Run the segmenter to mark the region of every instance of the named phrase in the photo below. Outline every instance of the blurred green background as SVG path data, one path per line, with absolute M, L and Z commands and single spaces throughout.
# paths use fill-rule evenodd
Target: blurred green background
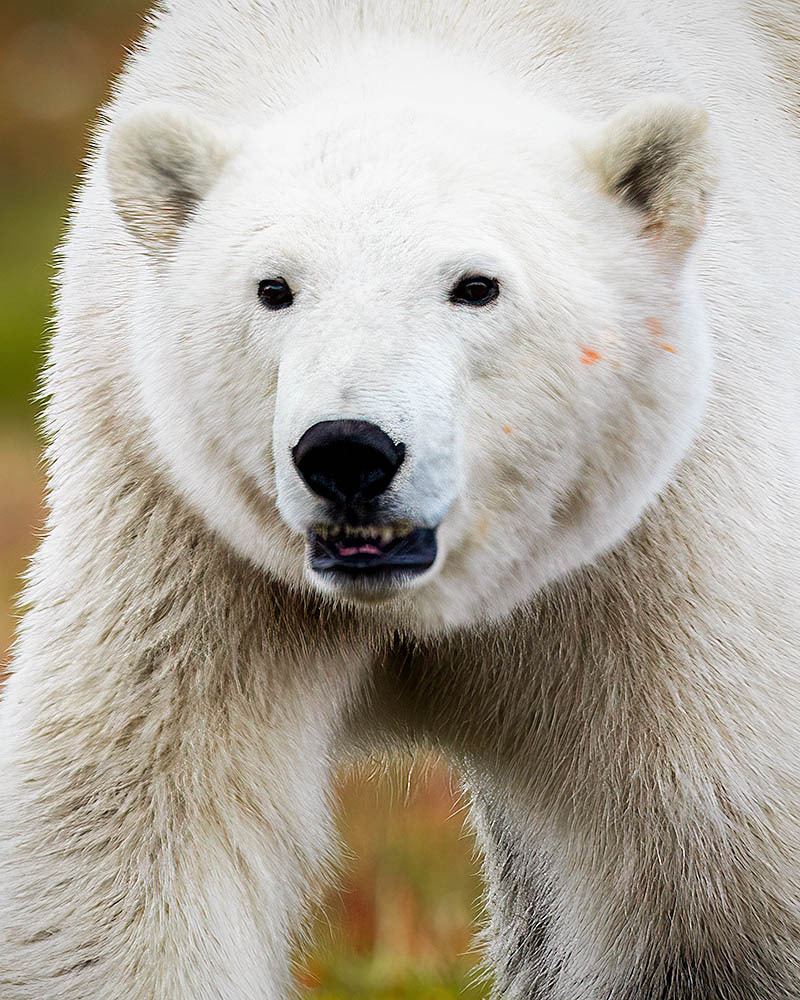
M 0 11 L 0 408 L 0 652 L 8 648 L 14 628 L 13 596 L 42 520 L 43 479 L 39 463 L 33 398 L 51 311 L 53 252 L 63 232 L 65 215 L 97 106 L 107 97 L 109 80 L 124 61 L 126 48 L 142 30 L 144 8 L 131 0 L 32 0 Z M 470 952 L 471 931 L 478 909 L 479 886 L 471 841 L 462 834 L 462 810 L 452 780 L 440 763 L 428 762 L 421 768 L 378 777 L 343 775 L 340 784 L 344 849 L 343 879 L 327 900 L 313 950 L 296 958 L 301 993 L 328 1000 L 355 998 L 443 1000 L 459 995 L 476 999 L 486 991 L 474 984 L 476 956 Z

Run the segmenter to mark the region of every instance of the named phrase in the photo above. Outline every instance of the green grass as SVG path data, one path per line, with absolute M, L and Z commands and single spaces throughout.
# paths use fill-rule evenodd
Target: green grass
M 0 372 L 0 422 L 31 423 L 34 411 L 32 401 L 37 375 L 42 363 L 46 331 L 52 308 L 53 251 L 61 237 L 69 192 L 62 186 L 53 186 L 44 190 L 16 188 L 3 193 L 0 215 Z
M 327 907 L 329 925 L 321 925 L 316 945 L 299 965 L 301 982 L 314 1000 L 429 998 L 435 1000 L 459 996 L 471 1000 L 486 996 L 486 986 L 475 984 L 477 956 L 472 946 L 472 930 L 479 911 L 480 886 L 471 838 L 463 833 L 458 794 L 444 768 L 438 765 L 428 768 L 401 769 L 371 780 L 362 775 L 346 777 L 340 784 L 342 805 L 340 825 L 351 861 L 345 867 L 340 890 L 331 893 Z
M 437 976 L 383 968 L 375 963 L 342 960 L 326 974 L 326 986 L 312 990 L 306 995 L 314 1000 L 457 1000 L 482 1000 L 485 996 L 485 987 L 474 985 L 467 976 L 441 979 Z

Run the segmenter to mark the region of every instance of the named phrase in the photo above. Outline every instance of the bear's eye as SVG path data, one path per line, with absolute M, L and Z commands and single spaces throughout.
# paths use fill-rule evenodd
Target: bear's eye
M 275 310 L 286 308 L 293 303 L 293 294 L 287 282 L 281 278 L 265 279 L 259 283 L 258 290 L 259 299 L 268 309 Z
M 499 284 L 497 280 L 489 277 L 478 275 L 471 275 L 463 278 L 455 285 L 450 294 L 450 303 L 474 306 L 483 306 L 495 300 L 499 294 Z

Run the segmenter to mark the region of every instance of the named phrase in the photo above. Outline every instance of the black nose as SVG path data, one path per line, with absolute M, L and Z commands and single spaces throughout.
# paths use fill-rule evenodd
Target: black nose
M 347 505 L 376 498 L 386 490 L 403 462 L 406 447 L 401 443 L 395 444 L 389 436 L 375 424 L 359 420 L 334 420 L 319 422 L 311 426 L 302 436 L 292 451 L 293 461 L 301 477 L 314 493 L 339 505 Z

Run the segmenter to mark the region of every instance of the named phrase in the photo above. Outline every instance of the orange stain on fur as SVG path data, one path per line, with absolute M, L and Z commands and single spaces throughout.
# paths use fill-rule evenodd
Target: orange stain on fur
M 507 434 L 511 434 L 512 432 L 511 428 L 507 425 L 502 425 L 502 429 L 503 433 Z
M 676 353 L 676 349 L 672 346 L 668 344 L 664 343 L 660 343 L 658 346 L 662 348 L 662 349 L 671 353 Z
M 665 331 L 664 330 L 663 325 L 659 319 L 654 317 L 650 317 L 645 320 L 646 329 L 651 336 L 658 337 L 663 336 Z
M 592 365 L 601 360 L 601 356 L 598 352 L 587 347 L 581 347 L 581 363 L 588 365 Z

